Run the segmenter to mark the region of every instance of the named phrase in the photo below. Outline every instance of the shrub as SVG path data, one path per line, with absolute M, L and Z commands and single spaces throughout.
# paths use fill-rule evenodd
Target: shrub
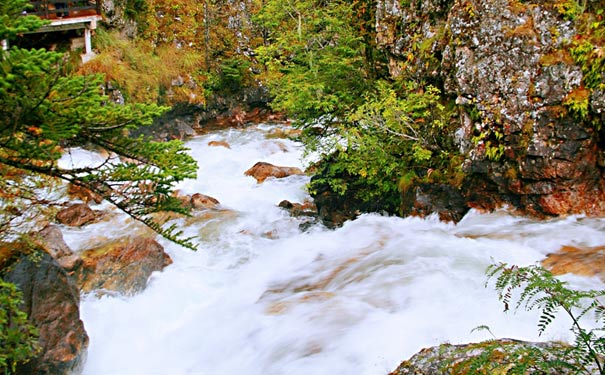
M 6 375 L 14 373 L 18 364 L 26 362 L 37 354 L 37 330 L 28 322 L 27 315 L 19 309 L 23 303 L 22 296 L 20 292 L 14 284 L 6 282 L 0 279 L 0 372 Z

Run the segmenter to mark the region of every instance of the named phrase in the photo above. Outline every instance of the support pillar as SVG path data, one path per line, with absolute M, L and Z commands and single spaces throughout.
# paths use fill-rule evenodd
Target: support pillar
M 92 53 L 92 44 L 91 40 L 92 34 L 92 30 L 88 28 L 86 28 L 84 29 L 85 49 L 85 54 L 87 54 L 87 55 Z

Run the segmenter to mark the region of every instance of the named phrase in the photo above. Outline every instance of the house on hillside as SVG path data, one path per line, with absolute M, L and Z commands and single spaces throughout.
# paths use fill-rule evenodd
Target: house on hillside
M 51 23 L 30 34 L 38 34 L 43 33 L 44 35 L 53 34 L 54 41 L 58 40 L 69 44 L 72 50 L 83 49 L 82 60 L 86 61 L 94 56 L 92 49 L 92 36 L 93 32 L 97 27 L 97 22 L 101 20 L 101 0 L 31 0 L 32 8 L 27 11 L 26 14 L 37 16 L 51 21 Z

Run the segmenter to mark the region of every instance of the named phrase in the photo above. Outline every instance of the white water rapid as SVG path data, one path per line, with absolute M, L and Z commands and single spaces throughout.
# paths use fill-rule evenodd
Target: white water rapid
M 486 332 L 470 332 L 479 325 L 488 325 L 496 336 L 530 340 L 570 339 L 568 320 L 557 320 L 540 339 L 536 334 L 537 313 L 504 313 L 492 287 L 485 288 L 485 267 L 498 260 L 521 265 L 533 264 L 564 245 L 604 245 L 605 220 L 577 217 L 541 222 L 498 212 L 484 216 L 471 211 L 457 226 L 433 219 L 401 218 L 365 215 L 333 231 L 317 225 L 304 232 L 298 228 L 302 219 L 293 218 L 276 206 L 282 200 L 301 202 L 308 197 L 303 189 L 308 177 L 296 176 L 283 179 L 269 179 L 260 185 L 242 173 L 259 160 L 282 166 L 303 166 L 301 145 L 291 141 L 265 138 L 272 126 L 262 125 L 251 129 L 222 131 L 196 138 L 187 143 L 199 164 L 199 179 L 183 183 L 178 189 L 189 194 L 198 192 L 218 198 L 226 212 L 198 225 L 183 226 L 187 236 L 198 236 L 199 251 L 193 252 L 161 240 L 175 263 L 153 275 L 146 290 L 133 297 L 87 295 L 82 299 L 81 314 L 91 340 L 83 375 L 386 375 L 401 362 L 424 347 L 445 343 L 465 343 L 490 338 Z M 120 232 L 120 222 L 97 224 L 65 234 L 67 243 L 77 249 L 93 234 Z M 598 280 L 575 277 L 566 277 L 580 287 L 604 287 Z M 207 146 L 211 140 L 226 140 L 232 148 Z

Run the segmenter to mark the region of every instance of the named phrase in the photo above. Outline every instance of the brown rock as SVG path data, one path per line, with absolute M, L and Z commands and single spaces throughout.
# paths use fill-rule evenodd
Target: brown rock
M 596 276 L 605 282 L 605 246 L 591 247 L 586 247 L 582 248 L 570 246 L 563 246 L 558 252 L 550 254 L 543 260 L 542 265 L 556 275 L 560 275 L 568 273 L 572 273 L 577 275 L 591 277 Z
M 37 245 L 39 246 L 52 257 L 56 259 L 66 256 L 72 255 L 72 251 L 65 242 L 59 228 L 54 225 L 48 225 L 38 233 L 33 235 L 33 238 Z
M 210 141 L 208 144 L 208 146 L 215 147 L 224 147 L 228 149 L 230 149 L 231 148 L 228 142 L 224 141 Z
M 72 278 L 46 253 L 41 253 L 41 259 L 34 261 L 28 256 L 23 256 L 12 266 L 7 274 L 3 275 L 4 279 L 16 284 L 23 293 L 24 301 L 24 309 L 32 323 L 38 328 L 41 354 L 17 370 L 17 374 L 62 375 L 71 374 L 79 370 L 83 362 L 88 345 L 88 338 L 79 315 L 79 292 Z
M 95 212 L 86 204 L 74 204 L 56 213 L 56 218 L 60 223 L 65 225 L 78 227 L 86 224 L 92 221 L 96 218 Z
M 190 201 L 191 207 L 194 209 L 214 209 L 220 204 L 218 200 L 212 197 L 200 193 L 196 193 L 191 196 Z
M 259 162 L 245 172 L 245 175 L 254 177 L 258 183 L 262 183 L 269 177 L 282 178 L 287 177 L 293 175 L 301 175 L 304 173 L 299 168 L 293 167 L 286 167 L 276 166 L 269 163 L 263 162 Z
M 136 238 L 125 238 L 109 243 L 97 248 L 84 251 L 81 255 L 83 263 L 76 271 L 77 281 L 82 291 L 87 292 L 102 289 L 120 292 L 127 295 L 131 295 L 143 290 L 152 272 L 161 270 L 173 262 L 164 251 L 163 247 L 154 239 L 138 237 Z

